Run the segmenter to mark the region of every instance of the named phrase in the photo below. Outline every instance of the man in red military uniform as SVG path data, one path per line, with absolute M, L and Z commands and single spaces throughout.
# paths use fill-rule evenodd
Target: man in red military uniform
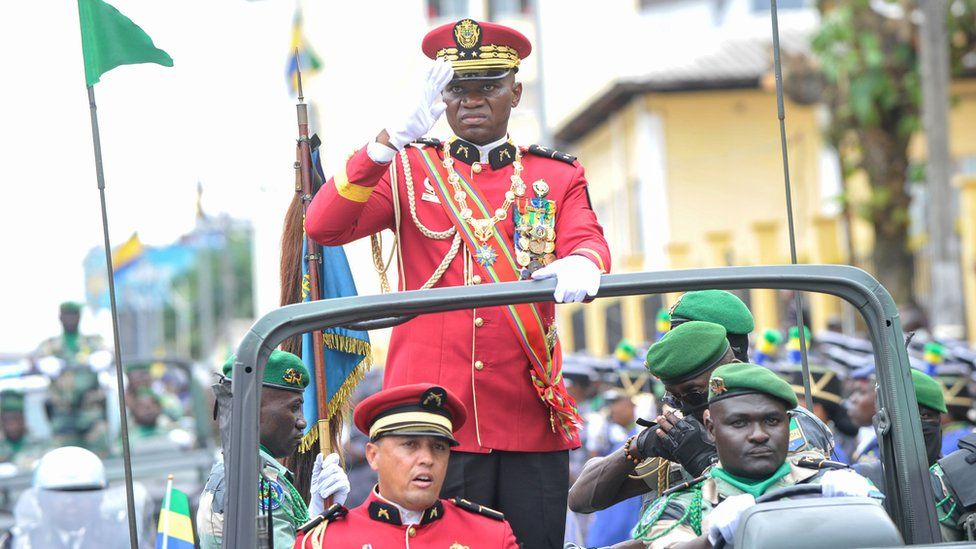
M 519 147 L 507 137 L 510 110 L 518 105 L 523 87 L 514 79 L 519 62 L 532 50 L 527 38 L 511 28 L 467 19 L 432 30 L 423 41 L 423 52 L 433 59 L 420 106 L 403 123 L 386 127 L 375 140 L 355 153 L 317 194 L 306 213 L 307 234 L 324 245 L 341 245 L 388 228 L 397 232 L 400 290 L 556 277 L 556 302 L 578 302 L 597 293 L 601 274 L 611 267 L 608 246 L 590 204 L 583 168 L 572 156 L 539 146 Z M 427 381 L 441 384 L 459 396 L 472 418 L 456 435 L 460 444 L 452 458 L 442 496 L 457 496 L 499 509 L 509 516 L 517 536 L 530 547 L 562 547 L 568 482 L 568 449 L 579 447 L 578 415 L 561 379 L 561 353 L 555 329 L 553 302 L 423 315 L 394 329 L 384 379 L 386 387 Z M 444 111 L 455 136 L 445 142 L 422 138 Z
M 511 529 L 501 513 L 461 499 L 439 500 L 439 492 L 444 481 L 452 446 L 459 444 L 452 434 L 466 422 L 467 412 L 459 399 L 442 387 L 425 383 L 388 388 L 362 401 L 355 409 L 354 424 L 371 439 L 366 446 L 366 457 L 370 467 L 378 472 L 378 483 L 364 503 L 351 510 L 335 505 L 299 529 L 294 549 L 350 548 L 369 547 L 381 548 L 408 547 L 422 548 L 517 549 L 518 545 Z

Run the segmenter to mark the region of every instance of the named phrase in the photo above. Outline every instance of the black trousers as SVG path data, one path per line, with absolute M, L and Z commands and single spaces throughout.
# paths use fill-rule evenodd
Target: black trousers
M 551 452 L 518 452 L 496 451 L 486 454 L 452 452 L 441 496 L 445 498 L 460 497 L 500 511 L 511 525 L 518 540 L 524 549 L 562 549 L 565 535 L 569 474 L 569 461 L 568 450 Z

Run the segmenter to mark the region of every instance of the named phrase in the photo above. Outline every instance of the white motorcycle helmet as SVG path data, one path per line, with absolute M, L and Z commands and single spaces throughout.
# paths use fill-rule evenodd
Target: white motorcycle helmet
M 104 466 L 100 458 L 92 452 L 83 448 L 72 446 L 66 446 L 49 451 L 40 459 L 34 473 L 33 486 L 40 489 L 73 491 L 82 490 L 97 490 L 104 489 L 107 485 L 105 470 Z

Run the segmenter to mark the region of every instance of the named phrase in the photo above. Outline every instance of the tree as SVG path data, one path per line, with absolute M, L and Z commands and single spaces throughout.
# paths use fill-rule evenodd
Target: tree
M 912 13 L 913 0 L 817 0 L 817 7 L 822 17 L 822 24 L 812 41 L 812 49 L 822 72 L 825 86 L 823 99 L 832 112 L 826 131 L 827 138 L 839 152 L 845 182 L 853 173 L 864 171 L 871 187 L 871 199 L 858 207 L 857 213 L 872 223 L 875 239 L 872 260 L 876 274 L 898 303 L 904 306 L 917 305 L 913 289 L 915 259 L 908 245 L 910 218 L 910 166 L 908 150 L 912 136 L 920 129 L 920 79 L 917 48 L 919 30 Z M 976 0 L 952 0 L 950 4 L 949 28 L 954 72 L 958 75 L 976 43 Z

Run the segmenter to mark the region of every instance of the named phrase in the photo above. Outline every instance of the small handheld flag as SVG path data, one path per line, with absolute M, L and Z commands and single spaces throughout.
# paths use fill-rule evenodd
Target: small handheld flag
M 167 481 L 167 488 L 162 507 L 158 520 L 158 526 L 155 549 L 193 549 L 195 544 L 190 516 L 189 503 L 186 494 L 173 488 L 173 475 L 169 475 Z

